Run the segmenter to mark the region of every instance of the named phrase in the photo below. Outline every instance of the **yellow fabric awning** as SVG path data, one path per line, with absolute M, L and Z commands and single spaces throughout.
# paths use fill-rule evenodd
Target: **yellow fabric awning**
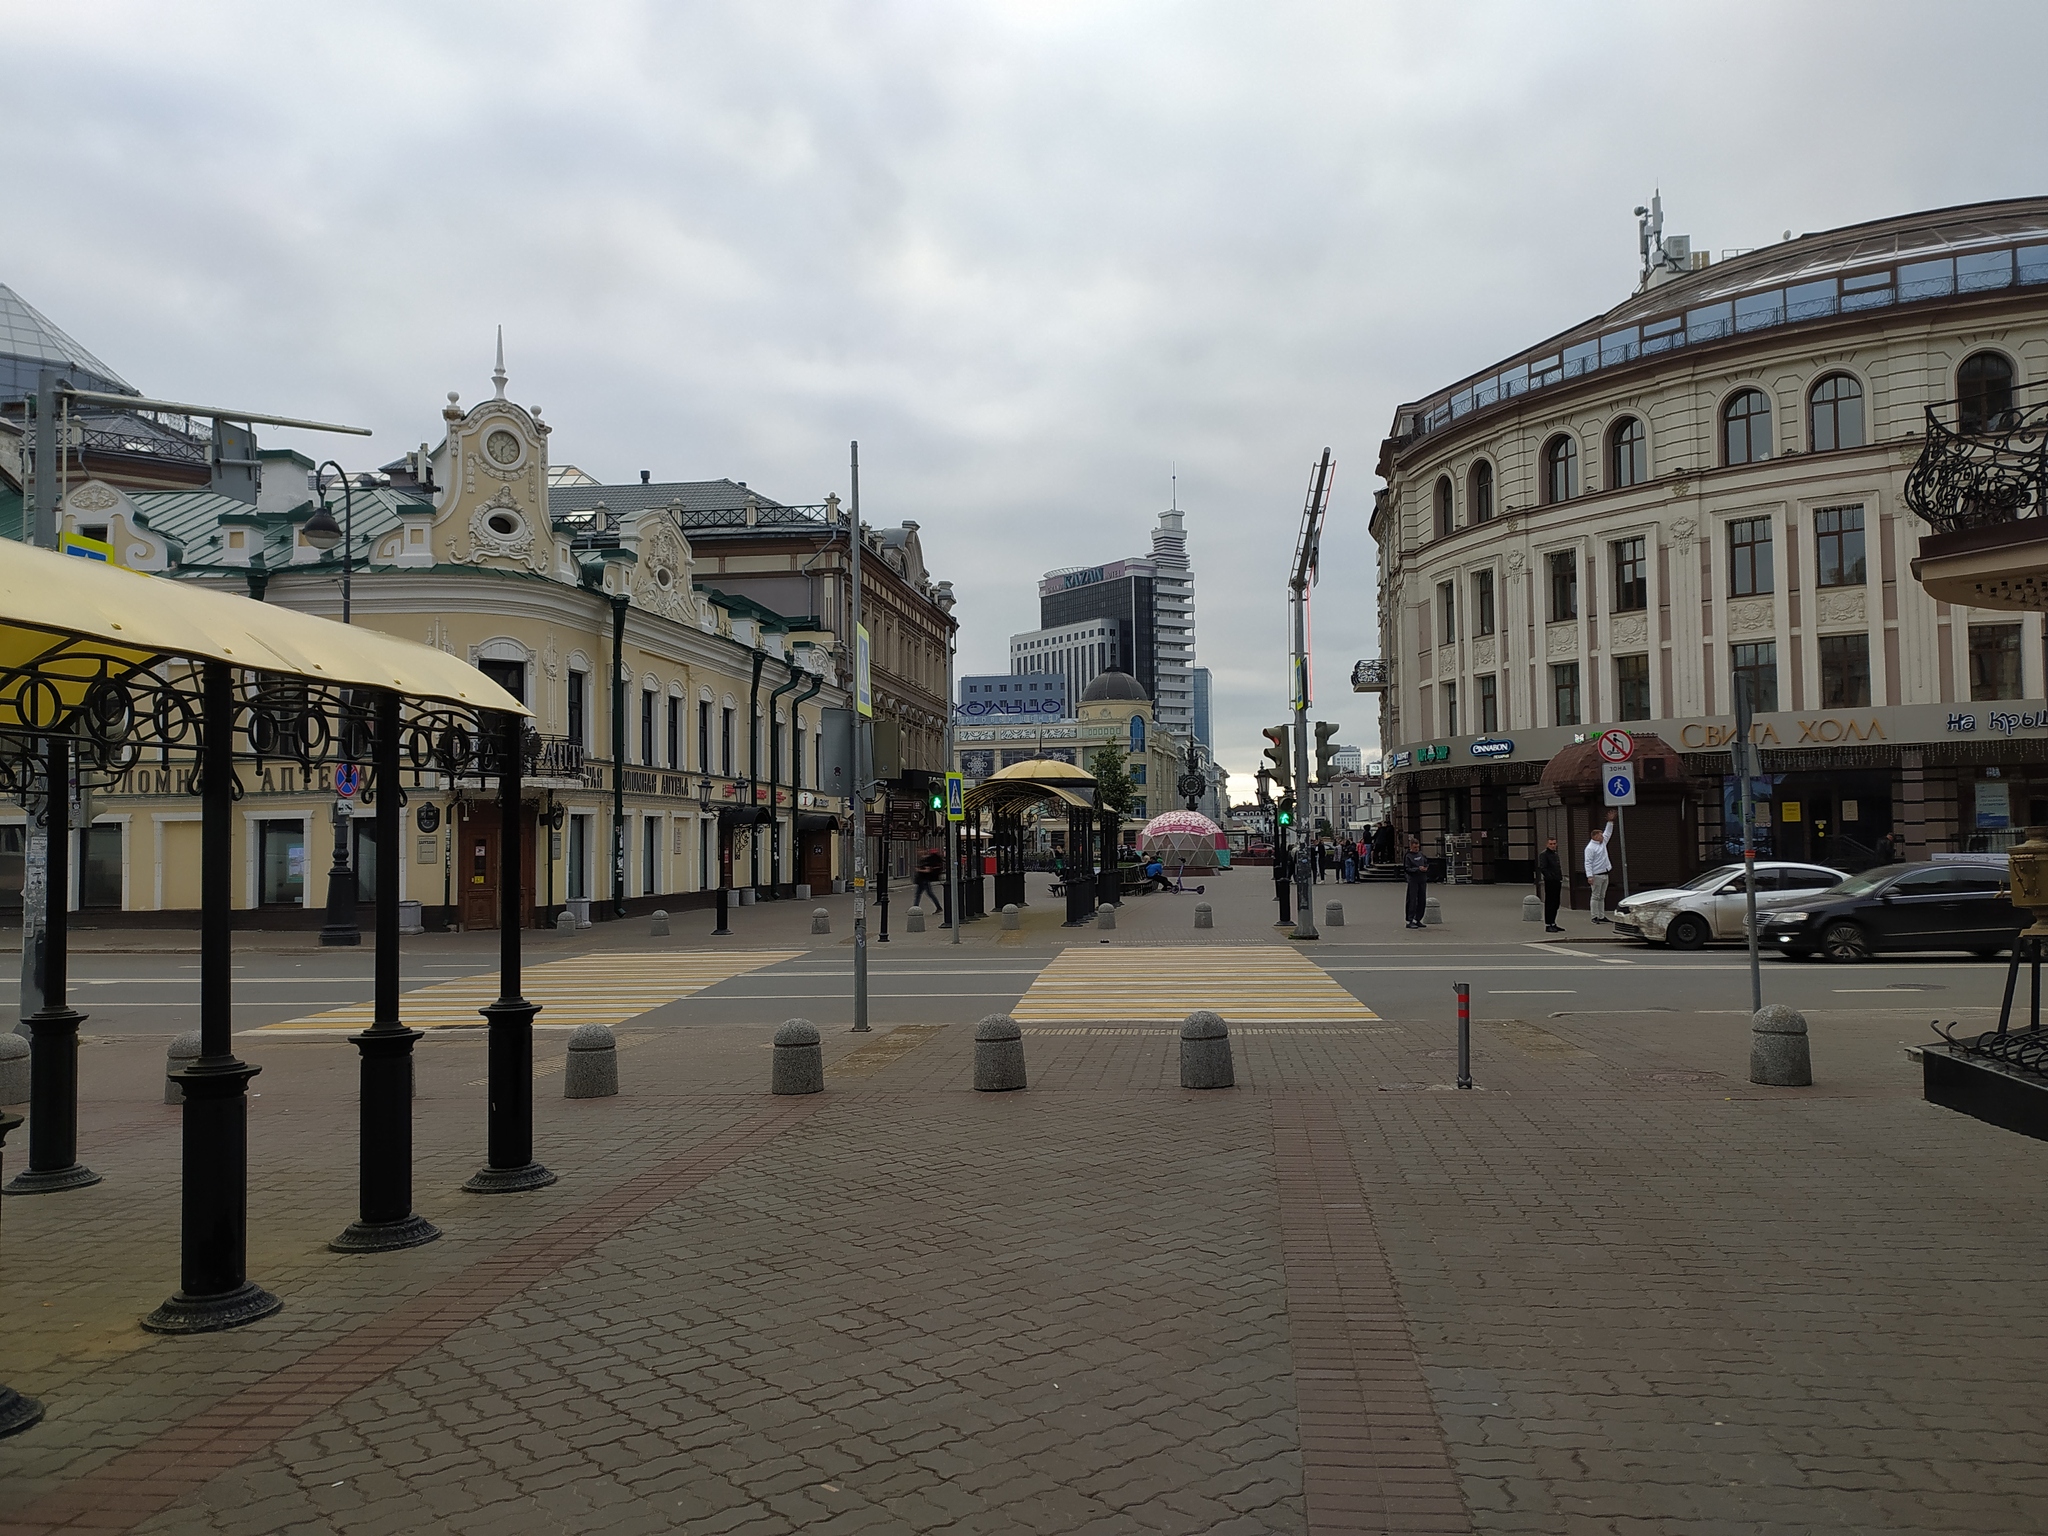
M 355 688 L 391 689 L 406 697 L 526 715 L 531 712 L 479 671 L 454 656 L 413 642 L 165 577 L 152 577 L 18 543 L 0 544 L 0 669 L 10 676 L 0 687 L 0 727 L 29 728 L 49 724 L 53 705 L 67 716 L 91 683 L 102 675 L 124 675 L 164 660 L 221 661 L 241 669 Z M 34 683 L 21 674 L 33 668 Z

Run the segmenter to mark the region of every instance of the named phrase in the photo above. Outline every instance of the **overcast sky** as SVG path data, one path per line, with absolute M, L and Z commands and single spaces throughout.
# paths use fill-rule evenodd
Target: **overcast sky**
M 211 6 L 0 2 L 0 67 L 8 118 L 0 278 L 146 392 L 374 426 L 365 468 L 438 435 L 445 392 L 487 393 L 494 326 L 503 323 L 514 398 L 546 408 L 554 456 L 605 479 L 733 477 L 790 502 L 845 491 L 847 440 L 861 440 L 865 519 L 919 522 L 929 563 L 960 590 L 961 670 L 1006 670 L 1007 635 L 1036 625 L 1035 578 L 1045 569 L 1142 553 L 1176 465 L 1197 576 L 1199 660 L 1215 671 L 1219 755 L 1236 776 L 1258 766 L 1258 728 L 1285 716 L 1285 577 L 1312 462 L 1327 443 L 1340 463 L 1314 616 L 1319 715 L 1371 750 L 1376 710 L 1347 690 L 1350 661 L 1373 653 L 1372 465 L 1395 406 L 1621 301 L 1635 284 L 1635 206 L 1661 184 L 1669 229 L 1712 251 L 1920 208 L 2044 191 L 2040 78 L 2048 9 L 2037 4 L 1373 5 L 1031 3 Z

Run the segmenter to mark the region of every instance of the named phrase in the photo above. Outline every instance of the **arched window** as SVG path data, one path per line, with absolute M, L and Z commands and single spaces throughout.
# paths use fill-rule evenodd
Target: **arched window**
M 1809 417 L 1810 449 L 1815 452 L 1861 447 L 1865 441 L 1862 385 L 1854 378 L 1843 374 L 1832 374 L 1820 380 L 1809 393 Z
M 1723 408 L 1724 463 L 1731 466 L 1764 461 L 1771 457 L 1771 429 L 1769 400 L 1761 390 L 1744 389 L 1732 396 Z
M 1609 435 L 1608 476 L 1610 490 L 1638 485 L 1648 479 L 1646 433 L 1641 421 L 1632 417 L 1625 417 L 1615 424 Z
M 1963 432 L 2002 430 L 2004 420 L 2012 410 L 2014 375 L 2011 363 L 1999 353 L 1981 352 L 1971 356 L 1962 363 L 1957 373 L 1958 425 Z
M 1468 474 L 1468 519 L 1475 523 L 1489 521 L 1494 513 L 1494 471 L 1489 461 L 1481 460 L 1474 463 Z
M 1453 491 L 1451 479 L 1446 474 L 1437 480 L 1434 491 L 1434 504 L 1436 536 L 1442 538 L 1452 533 L 1454 526 Z
M 1569 434 L 1561 434 L 1547 441 L 1542 454 L 1543 463 L 1545 502 L 1553 504 L 1574 498 L 1578 493 L 1578 472 L 1576 442 Z

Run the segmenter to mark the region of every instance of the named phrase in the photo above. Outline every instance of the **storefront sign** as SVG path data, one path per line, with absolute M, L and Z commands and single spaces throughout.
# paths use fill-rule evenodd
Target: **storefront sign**
M 1415 749 L 1415 760 L 1416 764 L 1424 764 L 1449 761 L 1450 749 L 1448 744 L 1433 744 Z
M 1480 758 L 1502 758 L 1512 755 L 1515 743 L 1510 739 L 1496 738 L 1483 738 L 1472 743 L 1469 749 L 1472 756 Z
M 1407 767 L 1412 760 L 1410 751 L 1403 750 L 1392 753 L 1386 757 L 1384 765 L 1385 771 L 1392 771 Z
M 2004 783 L 1980 782 L 1975 786 L 1975 826 L 1981 830 L 2002 830 L 2010 827 L 2010 786 Z
M 1883 723 L 1874 716 L 1841 718 L 1825 716 L 1807 719 L 1795 718 L 1790 724 L 1795 733 L 1790 741 L 1782 736 L 1774 724 L 1764 720 L 1751 726 L 1751 742 L 1759 746 L 1809 745 L 1848 742 L 1882 741 L 1887 739 Z M 1734 723 L 1692 721 L 1680 728 L 1680 743 L 1686 750 L 1713 750 L 1727 747 L 1737 739 Z
M 1985 718 L 1989 730 L 1999 732 L 2009 737 L 2017 730 L 2048 729 L 2048 709 L 2037 712 L 2020 712 L 1990 711 Z M 1978 728 L 1978 716 L 1974 713 L 1950 713 L 1946 728 L 1949 733 L 1974 733 Z

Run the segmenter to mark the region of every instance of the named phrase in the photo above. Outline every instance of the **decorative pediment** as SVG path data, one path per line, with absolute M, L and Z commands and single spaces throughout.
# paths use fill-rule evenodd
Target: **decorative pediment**
M 631 595 L 634 605 L 679 622 L 690 623 L 698 617 L 697 599 L 692 586 L 693 554 L 688 542 L 666 517 L 658 513 L 643 516 L 636 524 L 638 560 L 632 576 Z
M 464 548 L 459 542 L 450 554 L 457 563 L 481 564 L 493 560 L 516 562 L 541 575 L 551 568 L 553 538 L 540 538 L 534 517 L 524 508 L 510 486 L 504 486 L 488 500 L 475 507 L 467 521 L 468 546 Z

